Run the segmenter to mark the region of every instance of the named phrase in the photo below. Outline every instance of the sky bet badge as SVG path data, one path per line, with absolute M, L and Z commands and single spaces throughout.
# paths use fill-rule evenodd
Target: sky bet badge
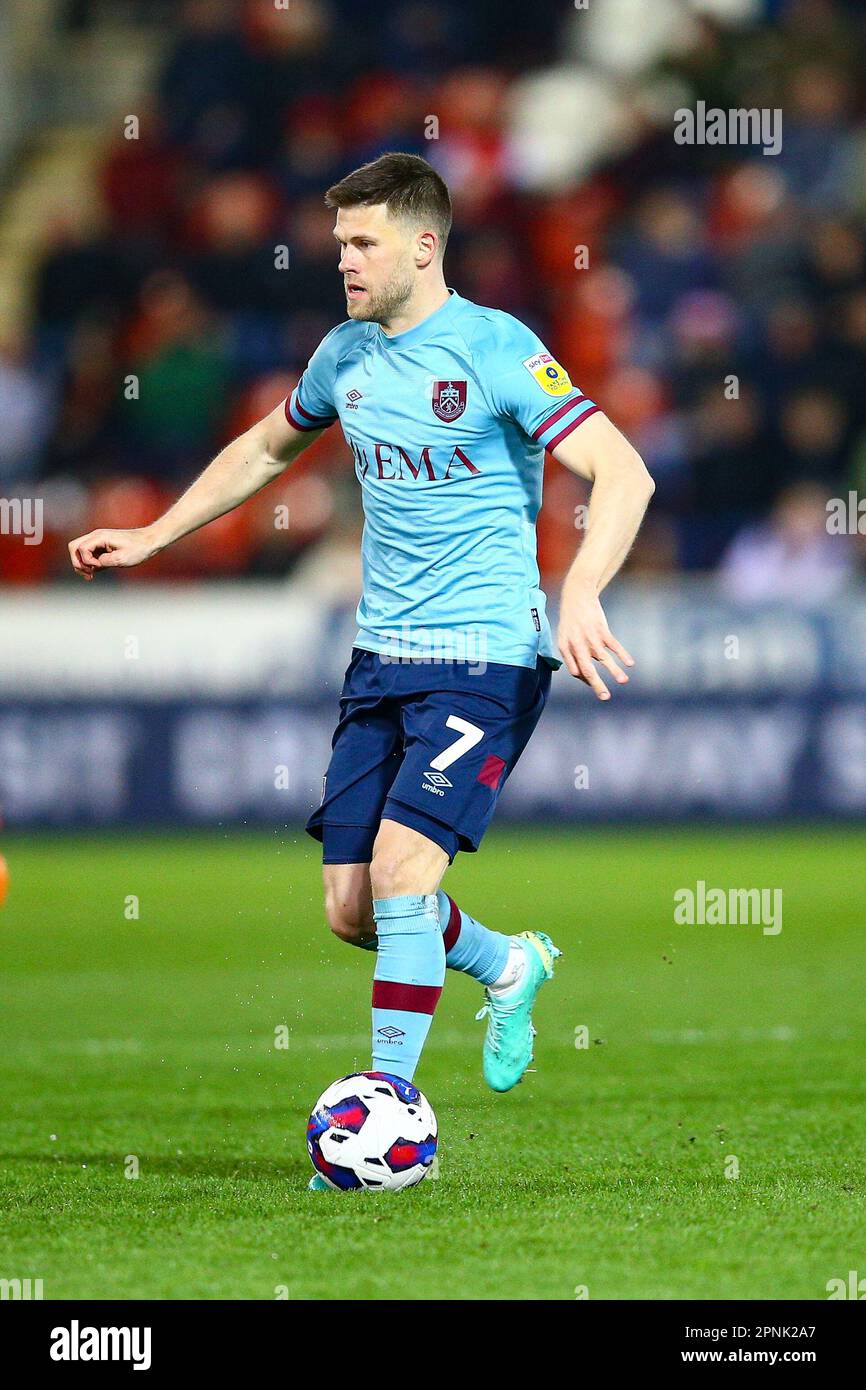
M 570 379 L 566 371 L 550 354 L 542 351 L 524 361 L 523 365 L 547 394 L 556 397 L 565 395 L 573 389 Z
M 459 418 L 465 410 L 467 395 L 467 383 L 465 380 L 433 381 L 432 406 L 434 414 L 442 421 L 449 422 Z

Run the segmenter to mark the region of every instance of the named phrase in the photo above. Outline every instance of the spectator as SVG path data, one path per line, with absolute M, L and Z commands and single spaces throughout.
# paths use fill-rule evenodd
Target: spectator
M 124 392 L 120 408 L 124 441 L 132 456 L 145 460 L 150 474 L 156 477 L 188 477 L 192 461 L 201 461 L 214 451 L 226 405 L 226 391 L 229 383 L 224 348 L 212 330 L 207 311 L 190 286 L 179 276 L 161 273 L 145 286 L 140 320 L 135 327 L 130 347 L 139 346 L 131 358 L 130 389 Z
M 36 479 L 39 474 L 42 452 L 50 432 L 55 405 L 54 394 L 47 379 L 40 377 L 29 360 L 25 342 L 9 338 L 0 342 L 0 458 L 0 492 L 5 494 Z
M 725 555 L 721 566 L 720 579 L 723 592 L 740 603 L 785 602 L 807 608 L 820 608 L 837 596 L 853 574 L 855 563 L 854 549 L 848 536 L 827 534 L 827 494 L 817 484 L 802 482 L 787 488 L 781 493 L 766 523 L 747 526 L 736 538 Z

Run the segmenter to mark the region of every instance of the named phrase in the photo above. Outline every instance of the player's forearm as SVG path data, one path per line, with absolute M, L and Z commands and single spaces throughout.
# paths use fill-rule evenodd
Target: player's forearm
M 566 587 L 587 586 L 599 594 L 620 569 L 636 537 L 654 489 L 654 484 L 638 454 L 630 448 L 615 459 L 609 459 L 596 473 L 591 494 L 585 538 L 565 580 Z
M 284 471 L 293 454 L 278 457 L 268 444 L 267 436 L 260 423 L 227 445 L 171 507 L 148 528 L 155 550 L 160 550 L 236 507 L 259 491 Z

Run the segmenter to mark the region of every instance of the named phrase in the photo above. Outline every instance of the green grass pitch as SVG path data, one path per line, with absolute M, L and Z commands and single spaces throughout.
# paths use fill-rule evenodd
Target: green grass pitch
M 479 855 L 461 858 L 445 879 L 449 891 L 481 920 L 508 932 L 541 925 L 565 951 L 555 981 L 540 996 L 535 1070 L 510 1095 L 494 1096 L 482 1084 L 479 986 L 451 972 L 417 1079 L 438 1112 L 441 1139 L 439 1176 L 404 1194 L 308 1194 L 304 1123 L 317 1094 L 337 1076 L 368 1066 L 370 956 L 338 943 L 323 925 L 317 848 L 301 834 L 6 839 L 12 889 L 0 919 L 3 978 L 0 1028 L 1 1278 L 40 1278 L 49 1298 L 573 1299 L 584 1286 L 590 1299 L 826 1298 L 826 1281 L 866 1267 L 863 1182 L 866 937 L 862 929 L 863 838 L 854 830 L 712 831 L 491 833 Z M 713 886 L 782 887 L 783 930 L 766 937 L 758 926 L 675 926 L 672 893 L 700 879 Z M 279 1026 L 288 1027 L 288 1049 L 274 1046 Z M 139 919 L 127 917 L 130 894 L 139 898 Z

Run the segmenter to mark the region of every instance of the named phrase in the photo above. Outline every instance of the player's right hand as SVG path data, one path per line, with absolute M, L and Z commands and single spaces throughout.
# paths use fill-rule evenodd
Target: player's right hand
M 70 542 L 68 547 L 72 566 L 85 580 L 92 580 L 98 570 L 119 567 L 133 567 L 152 557 L 159 549 L 154 542 L 149 528 L 126 529 L 98 529 Z

